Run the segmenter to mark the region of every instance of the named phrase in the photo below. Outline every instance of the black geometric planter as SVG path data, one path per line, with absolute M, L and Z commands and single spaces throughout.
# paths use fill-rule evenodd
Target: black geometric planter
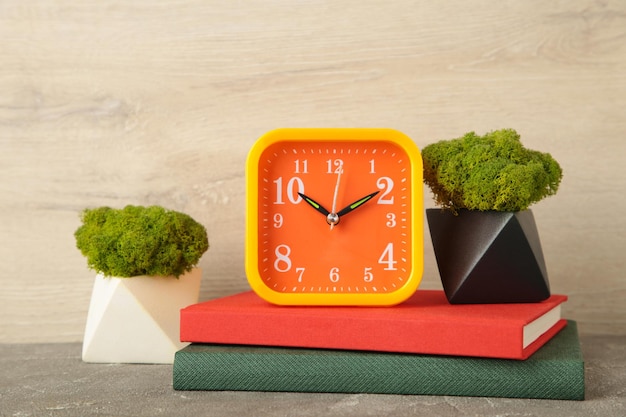
M 511 212 L 479 211 L 460 210 L 456 216 L 450 210 L 434 209 L 427 209 L 426 213 L 438 267 L 447 299 L 452 304 L 501 303 L 520 303 L 537 302 L 547 299 L 550 295 L 548 278 L 535 221 L 531 211 Z

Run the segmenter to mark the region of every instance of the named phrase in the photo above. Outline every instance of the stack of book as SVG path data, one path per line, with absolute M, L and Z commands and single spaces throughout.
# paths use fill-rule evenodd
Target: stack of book
M 561 307 L 568 297 L 555 294 L 542 303 L 507 304 L 450 305 L 442 291 L 418 290 L 408 301 L 394 307 L 287 307 L 268 304 L 251 291 L 190 306 L 181 311 L 181 341 L 192 343 L 176 353 L 173 370 L 173 385 L 176 390 L 234 390 L 449 395 L 582 400 L 584 396 L 584 369 L 576 323 L 561 318 Z

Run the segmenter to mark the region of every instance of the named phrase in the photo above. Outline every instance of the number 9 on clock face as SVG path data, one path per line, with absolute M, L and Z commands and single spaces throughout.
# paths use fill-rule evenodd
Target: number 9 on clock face
M 288 305 L 393 305 L 403 301 L 415 292 L 421 280 L 423 268 L 423 227 L 422 160 L 419 150 L 412 140 L 398 131 L 387 129 L 278 129 L 265 134 L 253 146 L 248 156 L 246 167 L 246 236 L 245 259 L 247 278 L 253 290 L 270 303 Z

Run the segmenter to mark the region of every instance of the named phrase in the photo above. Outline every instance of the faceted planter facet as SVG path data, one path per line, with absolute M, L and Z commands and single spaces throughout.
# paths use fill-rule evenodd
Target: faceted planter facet
M 538 233 L 532 212 L 528 210 L 517 212 L 505 212 L 460 210 L 456 216 L 451 210 L 427 209 L 427 217 L 438 267 L 447 299 L 452 304 L 495 303 L 522 303 L 537 302 L 547 299 L 550 295 L 548 278 Z
M 188 344 L 180 342 L 180 309 L 198 302 L 201 277 L 201 270 L 196 268 L 179 278 L 144 276 L 128 278 L 105 277 L 100 274 L 96 276 L 89 308 L 83 344 L 82 357 L 84 362 L 107 363 L 150 363 L 169 364 L 173 363 L 175 353 Z

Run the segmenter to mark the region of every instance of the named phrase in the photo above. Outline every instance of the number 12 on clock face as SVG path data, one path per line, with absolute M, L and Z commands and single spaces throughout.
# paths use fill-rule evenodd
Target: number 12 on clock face
M 417 146 L 405 135 L 391 129 L 280 129 L 268 133 L 258 140 L 249 153 L 246 168 L 246 273 L 251 287 L 263 298 L 272 303 L 291 305 L 391 305 L 404 301 L 418 288 L 423 268 L 423 229 L 422 160 Z

